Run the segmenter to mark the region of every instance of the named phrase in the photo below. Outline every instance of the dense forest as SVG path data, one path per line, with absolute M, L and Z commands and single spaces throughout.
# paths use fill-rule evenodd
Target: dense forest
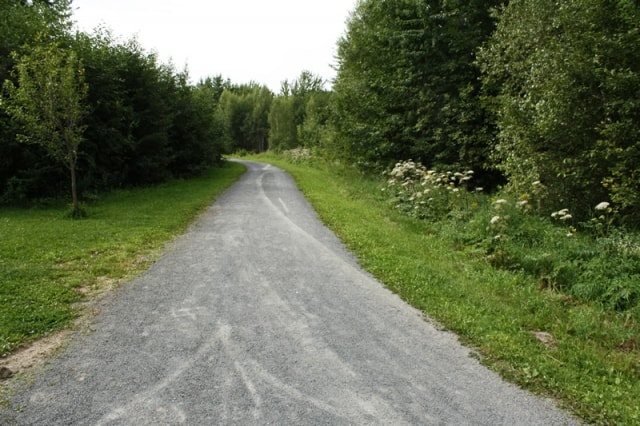
M 344 35 L 337 43 L 337 75 L 330 90 L 323 79 L 305 70 L 296 81 L 284 81 L 278 94 L 257 83 L 235 84 L 216 75 L 192 85 L 187 72 L 159 63 L 156 55 L 147 52 L 134 40 L 123 42 L 102 28 L 89 35 L 73 30 L 70 0 L 34 1 L 2 0 L 0 7 L 0 81 L 5 81 L 0 112 L 0 201 L 11 203 L 64 194 L 69 186 L 69 170 L 76 169 L 78 193 L 85 197 L 114 188 L 153 184 L 170 178 L 191 176 L 220 161 L 222 155 L 237 152 L 283 151 L 302 147 L 325 159 L 351 164 L 367 171 L 382 171 L 409 159 L 440 170 L 473 170 L 476 184 L 488 190 L 504 187 L 516 194 L 527 192 L 533 183 L 545 186 L 544 195 L 537 200 L 544 212 L 567 208 L 579 218 L 588 218 L 602 201 L 608 203 L 619 223 L 634 228 L 640 224 L 640 52 L 640 5 L 635 0 L 411 0 L 359 1 L 348 19 Z M 63 142 L 69 130 L 49 128 L 54 143 L 67 148 L 55 153 L 41 135 L 44 127 L 25 116 L 25 93 L 37 83 L 36 68 L 68 67 L 76 84 L 56 98 L 69 99 L 72 91 L 79 114 L 75 119 L 76 145 Z M 59 60 L 46 62 L 46 55 L 57 55 Z
M 475 171 L 475 177 L 485 188 L 508 182 L 507 187 L 516 194 L 528 193 L 533 183 L 544 185 L 544 196 L 538 200 L 544 213 L 567 208 L 580 220 L 591 216 L 599 202 L 609 202 L 622 223 L 637 226 L 640 219 L 640 56 L 640 5 L 634 1 L 587 0 L 445 1 L 426 0 L 360 1 L 351 17 L 346 34 L 339 42 L 338 75 L 334 85 L 333 148 L 361 163 L 387 166 L 398 160 L 414 159 L 429 167 Z

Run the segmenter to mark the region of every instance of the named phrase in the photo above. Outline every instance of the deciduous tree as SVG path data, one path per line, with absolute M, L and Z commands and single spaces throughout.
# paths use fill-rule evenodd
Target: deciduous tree
M 411 158 L 430 165 L 443 164 L 475 169 L 477 176 L 488 169 L 486 161 L 492 144 L 493 128 L 488 124 L 480 101 L 480 71 L 474 64 L 476 50 L 491 34 L 495 23 L 488 10 L 497 0 L 451 1 L 427 0 L 362 0 L 349 19 L 346 35 L 338 42 L 338 72 L 334 87 L 335 124 L 340 142 L 335 145 L 347 148 L 344 154 L 361 163 L 385 166 L 396 161 Z
M 45 148 L 49 155 L 66 166 L 70 173 L 74 217 L 81 213 L 78 201 L 76 171 L 78 155 L 78 147 L 82 140 L 85 127 L 82 121 L 86 113 L 85 101 L 87 90 L 83 75 L 84 71 L 74 52 L 62 50 L 53 44 L 35 47 L 30 53 L 18 58 L 16 68 L 17 86 L 8 80 L 4 86 L 9 96 L 3 99 L 3 105 L 8 113 L 22 125 L 21 142 L 37 144 Z
M 496 159 L 509 178 L 511 187 L 520 193 L 530 191 L 532 181 L 542 181 L 547 189 L 544 201 L 548 211 L 569 207 L 576 218 L 588 218 L 594 206 L 603 201 L 614 201 L 628 219 L 636 222 L 640 221 L 640 128 L 640 21 L 640 6 L 637 1 L 591 0 L 516 0 L 502 10 L 497 30 L 480 56 L 486 90 L 494 95 L 494 106 L 499 129 Z
M 269 115 L 270 132 L 269 137 L 270 149 L 277 152 L 295 148 L 299 144 L 297 135 L 297 131 L 295 121 L 295 116 L 294 97 L 282 95 L 274 98 Z

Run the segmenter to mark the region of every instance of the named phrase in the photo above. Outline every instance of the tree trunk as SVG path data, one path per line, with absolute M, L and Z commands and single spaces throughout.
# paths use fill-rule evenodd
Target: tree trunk
M 71 177 L 71 181 L 72 203 L 72 216 L 76 217 L 80 213 L 77 192 L 76 172 L 75 167 L 75 161 L 72 161 L 69 166 Z

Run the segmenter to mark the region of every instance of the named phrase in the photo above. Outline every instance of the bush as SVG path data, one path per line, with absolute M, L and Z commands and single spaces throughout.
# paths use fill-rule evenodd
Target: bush
M 438 220 L 457 213 L 468 213 L 470 208 L 476 205 L 474 192 L 480 192 L 483 188 L 472 188 L 471 181 L 475 172 L 470 170 L 462 172 L 439 172 L 435 170 L 428 170 L 419 163 L 410 160 L 397 163 L 393 169 L 387 173 L 389 178 L 386 187 L 382 189 L 390 194 L 394 206 L 399 210 L 416 217 L 426 219 Z
M 640 306 L 640 235 L 612 227 L 609 216 L 614 214 L 608 203 L 601 203 L 590 211 L 600 214 L 585 223 L 577 222 L 570 209 L 564 208 L 550 214 L 543 214 L 543 205 L 539 200 L 545 196 L 545 186 L 535 181 L 528 192 L 515 199 L 506 191 L 498 197 L 484 194 L 471 186 L 473 172 L 436 172 L 412 161 L 397 163 L 391 171 L 385 173 L 387 180 L 383 192 L 396 209 L 408 215 L 435 222 L 434 231 L 452 234 L 458 249 L 482 256 L 496 268 L 522 272 L 537 279 L 541 290 L 554 290 L 581 301 L 600 303 L 606 309 L 612 311 L 628 311 Z
M 312 161 L 313 155 L 311 150 L 307 148 L 303 148 L 299 147 L 300 148 L 296 148 L 282 152 L 282 156 L 292 163 L 295 164 Z
M 479 62 L 483 70 L 485 91 L 489 94 L 499 129 L 495 160 L 508 177 L 510 186 L 517 193 L 528 188 L 533 181 L 542 181 L 546 186 L 545 196 L 540 200 L 548 211 L 569 207 L 581 219 L 589 217 L 591 207 L 604 200 L 610 201 L 618 208 L 621 220 L 634 225 L 640 224 L 640 144 L 640 50 L 636 49 L 640 42 L 640 6 L 638 2 L 601 0 L 523 0 L 511 2 L 501 10 L 496 31 L 479 55 Z

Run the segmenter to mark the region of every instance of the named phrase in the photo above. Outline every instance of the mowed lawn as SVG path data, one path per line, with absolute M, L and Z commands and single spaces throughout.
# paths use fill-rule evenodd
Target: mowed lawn
M 223 167 L 210 169 L 202 177 L 186 180 L 177 180 L 155 187 L 116 191 L 86 205 L 88 218 L 74 221 L 68 217 L 66 205 L 25 209 L 13 208 L 0 208 L 0 357 L 4 357 L 33 340 L 69 326 L 80 313 L 78 302 L 131 278 L 145 269 L 157 258 L 165 244 L 184 231 L 190 223 L 244 172 L 244 167 L 236 163 L 226 162 Z

